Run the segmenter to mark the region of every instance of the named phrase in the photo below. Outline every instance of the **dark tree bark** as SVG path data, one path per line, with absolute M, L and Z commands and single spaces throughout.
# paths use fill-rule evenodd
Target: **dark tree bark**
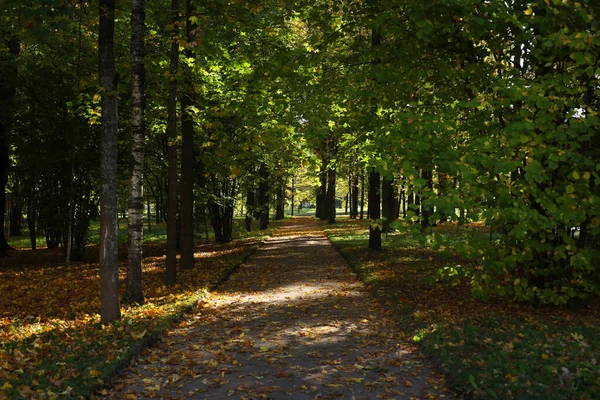
M 383 218 L 382 229 L 384 233 L 388 233 L 390 230 L 390 224 L 395 220 L 394 216 L 396 207 L 395 194 L 392 179 L 384 178 L 382 182 L 382 210 Z
M 360 215 L 361 221 L 364 217 L 365 194 L 365 173 L 364 168 L 361 168 L 361 178 L 360 176 L 361 182 L 361 194 Z
M 103 131 L 101 151 L 101 193 L 100 206 L 101 210 L 100 221 L 100 246 L 101 316 L 101 321 L 104 325 L 120 318 L 120 310 L 118 286 L 118 218 L 117 195 L 117 156 L 118 106 L 116 76 L 114 57 L 114 26 L 115 0 L 99 0 L 100 13 L 98 44 L 99 54 L 99 69 L 100 85 L 102 89 L 102 111 L 101 118 Z
M 264 230 L 268 228 L 269 220 L 269 181 L 268 183 L 269 175 L 268 170 L 266 165 L 262 163 L 259 170 L 259 176 L 260 180 L 258 192 L 258 200 L 260 227 L 261 230 Z
M 328 180 L 327 185 L 326 199 L 327 221 L 331 224 L 335 223 L 336 211 L 336 168 L 330 167 L 327 171 L 327 176 Z
M 37 214 L 36 210 L 33 206 L 33 201 L 29 198 L 27 208 L 27 220 L 31 245 L 32 250 L 36 250 L 37 244 L 36 218 Z
M 131 45 L 132 79 L 131 152 L 130 181 L 130 200 L 128 214 L 128 261 L 125 297 L 132 302 L 143 303 L 144 299 L 142 287 L 143 228 L 143 215 L 144 211 L 143 190 L 144 155 L 145 145 L 145 79 L 144 48 L 145 0 L 132 0 L 132 30 Z
M 294 216 L 295 198 L 295 176 L 296 175 L 292 176 L 292 182 L 291 199 L 291 215 Z
M 9 206 L 10 210 L 9 215 L 10 213 L 9 236 L 21 236 L 21 231 L 23 208 L 22 199 L 19 192 L 13 192 L 11 198 L 10 204 Z
M 421 221 L 421 228 L 426 229 L 434 223 L 431 220 L 433 213 L 433 207 L 427 204 L 422 204 Z M 429 195 L 433 195 L 433 184 L 432 171 L 428 169 L 423 169 L 421 173 L 421 177 L 426 180 L 426 187 L 429 191 Z
M 402 217 L 404 219 L 406 218 L 407 204 L 407 192 L 406 187 L 407 186 L 403 185 L 400 193 L 400 197 Z
M 415 200 L 414 202 L 415 196 L 414 190 L 410 185 L 406 190 L 407 202 L 406 200 L 408 210 L 418 212 L 416 211 Z
M 10 57 L 5 63 L 6 67 L 0 70 L 0 257 L 6 254 L 7 250 L 11 249 L 6 239 L 5 234 L 6 188 L 8 181 L 8 171 L 10 167 L 9 144 L 9 136 L 12 130 L 13 108 L 15 89 L 15 80 L 17 75 L 17 71 L 13 61 L 20 51 L 20 43 L 16 37 L 8 33 L 7 37 L 0 39 L 5 40 L 9 51 Z
M 169 144 L 167 150 L 168 169 L 167 208 L 167 259 L 165 281 L 166 285 L 172 285 L 176 284 L 177 268 L 177 169 L 177 151 L 175 141 L 177 134 L 177 84 L 176 77 L 178 68 L 179 48 L 179 43 L 177 35 L 176 28 L 173 29 L 171 41 L 170 60 L 169 77 L 170 75 L 167 115 L 167 140 Z M 179 21 L 179 0 L 172 0 L 171 4 L 172 24 L 175 28 Z
M 182 118 L 181 126 L 182 130 L 181 176 L 180 199 L 180 216 L 182 221 L 180 235 L 180 246 L 181 252 L 180 265 L 182 269 L 190 269 L 194 267 L 194 242 L 193 219 L 193 207 L 194 197 L 193 193 L 194 179 L 194 123 L 190 107 L 194 106 L 195 102 L 195 95 L 192 83 L 188 81 L 187 90 L 182 95 L 180 100 L 181 104 Z M 193 32 L 196 26 L 191 22 L 192 10 L 191 0 L 186 0 L 186 37 L 188 42 L 194 41 Z M 193 57 L 193 53 L 188 47 L 185 51 L 185 55 L 188 59 Z
M 352 211 L 351 213 L 355 219 L 358 217 L 358 209 L 359 187 L 359 178 L 357 174 L 354 174 L 352 181 L 352 203 L 351 201 L 352 207 Z
M 346 208 L 345 213 L 348 214 L 349 212 L 349 218 L 353 218 L 352 199 L 352 177 L 353 176 L 349 175 L 348 180 L 348 192 L 346 196 Z
M 251 232 L 252 228 L 252 223 L 255 205 L 255 191 L 254 187 L 250 187 L 247 191 L 246 200 L 246 212 L 244 221 L 245 223 L 245 228 L 247 232 Z
M 285 184 L 283 181 L 279 186 L 277 192 L 277 204 L 276 211 L 275 220 L 283 220 L 285 217 Z
M 321 162 L 320 176 L 319 174 L 320 181 L 320 185 L 318 189 L 316 201 L 317 201 L 316 208 L 316 217 L 322 220 L 328 219 L 327 218 L 328 213 L 327 208 L 327 161 L 324 156 Z
M 216 243 L 228 243 L 232 241 L 233 223 L 234 200 L 236 193 L 236 179 L 225 178 L 225 181 L 219 182 L 217 177 L 213 177 L 212 183 L 213 185 L 213 194 L 215 199 L 220 199 L 217 201 L 212 201 L 209 206 L 211 216 L 211 223 L 215 236 Z
M 372 167 L 369 173 L 368 210 L 370 223 L 369 232 L 369 249 L 380 250 L 382 246 L 381 241 L 381 230 L 378 221 L 381 217 L 380 216 L 380 174 L 374 170 L 376 169 Z

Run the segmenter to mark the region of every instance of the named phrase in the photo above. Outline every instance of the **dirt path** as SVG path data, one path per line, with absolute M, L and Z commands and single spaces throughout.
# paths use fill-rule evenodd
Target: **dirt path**
M 207 299 L 200 311 L 171 331 L 158 346 L 147 350 L 141 358 L 121 375 L 106 398 L 111 399 L 159 398 L 164 399 L 188 398 L 207 399 L 370 399 L 449 398 L 453 397 L 443 388 L 443 379 L 429 369 L 420 355 L 406 342 L 357 279 L 314 221 L 309 218 L 296 218 L 277 231 L 229 280 Z

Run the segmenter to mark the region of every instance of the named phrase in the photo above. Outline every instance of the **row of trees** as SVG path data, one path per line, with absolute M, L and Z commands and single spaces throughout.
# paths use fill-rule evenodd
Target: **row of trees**
M 417 221 L 427 235 L 432 224 L 479 214 L 491 230 L 491 240 L 483 241 L 476 236 L 455 248 L 473 264 L 459 271 L 471 277 L 476 294 L 500 293 L 522 300 L 562 303 L 599 294 L 600 223 L 598 219 L 599 127 L 599 4 L 591 1 L 574 2 L 552 1 L 527 2 L 517 0 L 501 2 L 443 0 L 434 2 L 387 2 L 383 4 L 342 4 L 333 7 L 342 20 L 323 34 L 322 80 L 343 82 L 327 93 L 331 106 L 328 141 L 321 148 L 328 158 L 328 169 L 340 165 L 339 154 L 354 155 L 369 172 L 369 205 L 379 204 L 381 197 L 414 193 L 406 222 Z M 384 199 L 384 220 L 379 222 L 379 207 L 370 207 L 371 228 L 370 247 L 379 249 L 381 224 L 395 218 Z M 445 245 L 439 236 L 432 235 L 437 247 Z
M 181 218 L 181 268 L 193 267 L 193 224 L 194 214 L 209 217 L 218 240 L 230 241 L 233 200 L 244 197 L 248 211 L 267 225 L 269 200 L 281 206 L 289 176 L 302 164 L 315 164 L 317 216 L 335 222 L 336 181 L 347 180 L 351 215 L 359 216 L 358 206 L 368 203 L 371 222 L 370 247 L 381 248 L 381 234 L 397 218 L 399 227 L 417 227 L 440 247 L 447 245 L 428 228 L 437 223 L 482 218 L 490 228 L 492 242 L 475 237 L 454 248 L 472 263 L 463 269 L 479 294 L 500 293 L 522 300 L 562 303 L 599 292 L 598 151 L 598 13 L 596 2 L 445 0 L 432 2 L 397 0 L 385 2 L 268 1 L 259 4 L 237 1 L 202 3 L 193 0 L 149 3 L 103 2 L 100 10 L 84 1 L 45 0 L 33 2 L 10 0 L 0 16 L 2 130 L 3 184 L 19 195 L 29 220 L 44 227 L 49 245 L 63 244 L 77 254 L 84 246 L 91 210 L 101 201 L 112 222 L 104 227 L 114 237 L 116 199 L 129 201 L 131 265 L 139 265 L 143 198 L 151 198 L 159 216 L 166 218 L 169 233 L 167 282 L 175 282 L 176 218 Z M 102 160 L 112 180 L 101 184 L 97 168 Z M 114 72 L 107 38 L 113 32 Z M 103 200 L 99 188 L 110 188 L 110 196 Z M 367 185 L 366 200 L 357 188 Z M 131 289 L 139 279 L 132 271 Z M 132 288 L 128 297 L 141 299 Z M 142 180 L 148 190 L 141 196 Z
M 0 17 L 2 38 L 2 102 L 2 114 L 3 184 L 11 194 L 12 203 L 25 208 L 33 239 L 38 229 L 45 231 L 48 247 L 63 246 L 68 259 L 82 256 L 91 219 L 100 207 L 100 263 L 102 274 L 102 321 L 108 322 L 119 317 L 117 282 L 117 210 L 128 200 L 129 243 L 126 299 L 141 302 L 142 218 L 146 199 L 151 197 L 158 214 L 167 221 L 168 239 L 166 283 L 176 283 L 176 246 L 181 248 L 180 268 L 194 267 L 194 218 L 209 218 L 218 242 L 231 241 L 234 203 L 239 193 L 257 198 L 246 207 L 248 214 L 261 219 L 261 228 L 268 226 L 269 202 L 282 192 L 303 139 L 296 133 L 298 121 L 289 114 L 289 96 L 284 93 L 285 79 L 270 76 L 273 66 L 296 49 L 290 47 L 291 28 L 283 22 L 288 11 L 275 4 L 273 9 L 231 2 L 201 4 L 190 1 L 146 4 L 142 1 L 124 2 L 100 1 L 98 5 L 82 1 L 49 0 L 41 2 L 10 1 Z M 9 247 L 1 228 L 4 253 Z M 144 182 L 147 189 L 145 196 L 141 189 Z

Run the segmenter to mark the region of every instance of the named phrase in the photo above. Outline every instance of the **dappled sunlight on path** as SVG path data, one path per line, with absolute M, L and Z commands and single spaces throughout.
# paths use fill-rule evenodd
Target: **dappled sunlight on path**
M 403 339 L 403 335 L 387 317 L 356 278 L 313 220 L 309 218 L 296 218 L 281 228 L 219 289 L 210 295 L 193 316 L 168 333 L 162 343 L 150 349 L 118 379 L 107 398 L 156 398 L 173 399 L 182 397 L 220 399 L 318 399 L 335 398 L 358 399 L 450 398 L 439 375 L 432 372 L 414 348 Z

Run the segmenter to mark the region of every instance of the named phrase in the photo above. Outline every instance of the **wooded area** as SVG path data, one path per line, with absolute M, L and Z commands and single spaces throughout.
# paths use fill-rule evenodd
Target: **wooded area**
M 267 227 L 269 201 L 280 206 L 291 177 L 301 164 L 318 166 L 315 201 L 318 217 L 335 222 L 336 175 L 344 175 L 356 188 L 358 176 L 368 175 L 369 218 L 373 221 L 370 248 L 381 248 L 380 235 L 401 215 L 403 228 L 418 222 L 426 235 L 431 224 L 453 221 L 483 220 L 490 228 L 490 242 L 482 246 L 468 240 L 458 251 L 476 266 L 472 273 L 476 293 L 500 292 L 521 300 L 561 303 L 599 293 L 598 148 L 598 5 L 593 2 L 506 2 L 466 1 L 360 3 L 203 3 L 167 4 L 135 2 L 129 11 L 126 2 L 92 4 L 54 0 L 41 2 L 9 1 L 1 17 L 2 59 L 2 186 L 12 201 L 0 207 L 10 218 L 11 234 L 19 233 L 25 215 L 35 249 L 35 230 L 44 231 L 47 247 L 63 246 L 68 259 L 81 257 L 91 220 L 101 209 L 103 269 L 107 268 L 107 282 L 115 277 L 117 206 L 130 217 L 130 278 L 127 296 L 141 301 L 139 281 L 143 203 L 154 206 L 157 221 L 168 219 L 171 239 L 180 234 L 181 268 L 193 268 L 193 221 L 209 218 L 219 241 L 229 242 L 235 202 L 254 197 L 246 212 L 261 214 L 261 228 Z M 2 217 L 2 252 L 9 250 Z M 173 271 L 174 252 L 170 250 L 168 266 Z M 377 205 L 383 203 L 383 219 Z
M 92 221 L 100 222 L 101 322 L 108 323 L 120 319 L 122 303 L 143 303 L 143 224 L 166 224 L 167 236 L 163 281 L 172 287 L 182 271 L 206 268 L 193 252 L 210 224 L 216 243 L 232 242 L 235 218 L 244 218 L 247 231 L 257 219 L 261 230 L 301 208 L 334 225 L 337 209 L 344 204 L 350 218 L 369 219 L 369 249 L 382 249 L 382 235 L 392 231 L 411 232 L 437 252 L 451 257 L 447 268 L 440 272 L 468 280 L 476 297 L 505 296 L 507 301 L 577 306 L 600 295 L 600 34 L 600 3 L 590 0 L 490 1 L 486 0 L 294 1 L 98 0 L 4 0 L 0 12 L 0 265 L 14 253 L 9 239 L 29 231 L 31 250 L 61 248 L 65 266 L 84 257 Z M 128 220 L 126 295 L 119 297 L 118 232 L 119 218 Z M 434 226 L 476 224 L 486 227 L 456 242 L 435 231 Z

